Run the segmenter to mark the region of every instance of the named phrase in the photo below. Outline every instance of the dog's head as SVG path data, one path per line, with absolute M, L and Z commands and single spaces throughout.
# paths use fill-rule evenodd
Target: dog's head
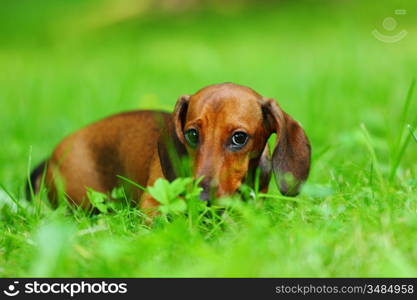
M 285 195 L 293 196 L 298 194 L 301 185 L 308 176 L 310 164 L 310 145 L 302 127 L 280 108 L 275 100 L 263 97 L 250 88 L 230 83 L 225 83 L 205 87 L 193 95 L 185 95 L 180 97 L 176 104 L 173 115 L 173 122 L 170 136 L 175 155 L 170 154 L 166 149 L 166 141 L 159 144 L 159 152 L 162 169 L 166 178 L 172 180 L 179 175 L 175 170 L 173 161 L 178 161 L 178 154 L 182 155 L 186 154 L 190 158 L 192 174 L 196 178 L 204 177 L 200 184 L 203 189 L 201 198 L 205 200 L 212 195 L 219 197 L 232 194 L 237 190 L 248 174 L 251 167 L 259 165 L 262 160 L 263 168 L 268 170 L 268 158 L 263 156 L 268 156 L 268 151 L 264 151 L 269 137 L 275 132 L 278 136 L 277 143 L 272 155 L 272 168 L 281 191 Z

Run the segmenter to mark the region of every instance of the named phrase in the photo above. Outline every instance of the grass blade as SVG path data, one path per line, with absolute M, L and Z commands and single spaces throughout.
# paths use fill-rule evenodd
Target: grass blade
M 30 146 L 29 151 L 28 163 L 27 172 L 27 184 L 29 188 L 29 191 L 31 199 L 33 199 L 34 199 L 35 195 L 33 187 L 30 179 L 31 175 L 31 171 L 32 157 L 32 146 Z M 30 199 L 26 199 L 29 200 L 31 200 Z
M 0 183 L 0 187 L 9 197 L 14 203 L 17 207 L 17 208 L 23 212 L 25 216 L 27 216 L 27 212 L 25 208 L 20 204 L 19 200 L 15 198 L 13 194 L 12 194 L 6 189 L 4 185 Z
M 417 136 L 414 132 L 414 130 L 411 125 L 408 125 L 408 128 L 411 134 L 411 135 L 416 142 L 417 142 Z
M 401 118 L 400 129 L 404 128 L 405 126 L 406 121 L 408 112 L 410 105 L 416 82 L 416 81 L 413 77 L 413 79 L 408 90 L 405 103 L 403 107 L 403 112 L 402 110 Z M 402 135 L 399 135 L 399 140 L 396 141 L 398 142 L 397 145 L 398 145 L 402 138 Z
M 371 156 L 372 164 L 374 166 L 373 168 L 375 171 L 375 173 L 380 184 L 381 184 L 382 187 L 384 182 L 383 178 L 382 173 L 379 167 L 379 162 L 377 158 L 375 150 L 373 146 L 372 140 L 368 130 L 363 122 L 360 126 L 364 137 L 365 144 Z
M 142 190 L 142 191 L 146 191 L 146 188 L 131 180 L 125 177 L 120 175 L 116 175 L 118 178 L 123 180 L 124 181 L 125 181 L 130 184 Z
M 407 115 L 413 94 L 416 80 L 414 78 L 413 80 L 408 91 L 407 96 L 403 110 L 400 131 L 401 129 L 401 134 L 399 134 L 396 144 L 396 145 L 400 145 L 400 147 L 394 160 L 391 168 L 389 176 L 389 180 L 392 181 L 395 176 L 396 173 L 406 149 L 410 140 L 410 135 L 407 135 L 405 139 L 402 144 L 401 142 L 403 139 L 403 134 L 402 132 L 405 125 L 405 123 Z M 417 118 L 412 122 L 413 128 L 417 122 Z

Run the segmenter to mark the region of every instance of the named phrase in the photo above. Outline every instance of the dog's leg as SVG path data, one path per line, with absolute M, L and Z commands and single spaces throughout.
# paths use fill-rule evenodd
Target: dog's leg
M 151 218 L 159 214 L 158 210 L 159 202 L 152 197 L 148 192 L 144 192 L 141 197 L 139 204 L 140 209 L 145 213 Z M 162 171 L 159 159 L 158 153 L 156 151 L 152 158 L 150 166 L 149 175 L 146 185 L 147 187 L 152 186 L 158 178 L 164 178 Z

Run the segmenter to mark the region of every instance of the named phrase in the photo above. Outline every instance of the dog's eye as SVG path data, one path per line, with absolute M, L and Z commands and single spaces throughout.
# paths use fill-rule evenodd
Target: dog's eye
M 193 148 L 195 148 L 197 145 L 199 141 L 199 135 L 197 130 L 195 129 L 190 129 L 185 132 L 185 137 L 189 145 Z
M 238 132 L 234 133 L 231 139 L 231 146 L 234 150 L 238 150 L 242 148 L 246 143 L 248 139 L 248 135 L 246 133 L 242 132 Z

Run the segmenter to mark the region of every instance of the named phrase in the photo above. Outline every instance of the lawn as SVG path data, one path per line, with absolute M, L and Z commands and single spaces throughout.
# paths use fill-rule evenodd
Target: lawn
M 191 277 L 376 276 L 417 276 L 417 88 L 414 80 L 417 76 L 417 2 L 409 0 L 401 3 L 362 1 L 263 1 L 259 4 L 237 2 L 226 6 L 210 1 L 204 6 L 179 9 L 149 8 L 151 1 L 50 1 L 25 1 L 0 1 L 0 276 L 123 277 Z M 281 197 L 273 181 L 267 196 L 258 194 L 247 202 L 236 198 L 226 200 L 222 214 L 214 208 L 190 208 L 188 212 L 161 217 L 149 227 L 139 209 L 130 207 L 123 201 L 111 211 L 93 215 L 63 205 L 52 210 L 42 196 L 31 202 L 25 200 L 24 187 L 29 169 L 49 155 L 56 144 L 66 135 L 91 122 L 117 112 L 145 108 L 172 110 L 178 96 L 196 91 L 203 86 L 219 82 L 234 82 L 252 87 L 263 95 L 275 98 L 288 113 L 303 124 L 313 149 L 311 174 L 300 195 L 295 198 Z M 373 35 L 373 29 L 390 36 L 406 29 L 407 35 L 395 43 L 382 42 Z M 398 23 L 391 32 L 383 21 L 392 16 Z M 407 14 L 395 14 L 395 9 L 407 9 Z

